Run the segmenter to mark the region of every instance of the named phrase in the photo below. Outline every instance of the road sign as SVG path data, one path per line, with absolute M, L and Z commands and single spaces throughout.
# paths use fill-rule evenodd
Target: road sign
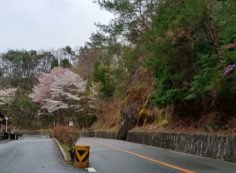
M 88 168 L 89 166 L 89 153 L 90 147 L 88 146 L 76 146 L 75 149 L 75 157 L 74 164 L 76 167 L 83 168 Z
M 74 126 L 73 125 L 73 121 L 70 121 L 69 124 L 70 127 Z

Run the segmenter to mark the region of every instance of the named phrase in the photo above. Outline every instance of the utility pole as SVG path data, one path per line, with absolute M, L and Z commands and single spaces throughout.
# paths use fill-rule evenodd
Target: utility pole
M 8 131 L 8 127 L 7 129 L 8 121 L 8 117 L 5 117 L 6 125 L 6 134 Z

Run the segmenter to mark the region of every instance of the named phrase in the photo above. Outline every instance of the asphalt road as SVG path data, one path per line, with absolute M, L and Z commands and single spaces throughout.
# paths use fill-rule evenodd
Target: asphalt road
M 76 143 L 78 144 L 91 146 L 90 162 L 91 167 L 95 168 L 98 173 L 236 173 L 236 164 L 202 157 L 159 148 L 155 147 L 138 144 L 122 141 L 105 139 L 95 138 L 82 138 Z
M 76 143 L 83 145 L 87 145 L 91 146 L 90 161 L 90 166 L 96 169 L 96 173 L 194 173 L 192 172 L 201 173 L 236 173 L 236 164 L 210 159 L 159 148 L 143 145 L 131 143 L 123 141 L 103 139 L 93 138 L 82 138 Z M 24 139 L 17 141 L 1 144 L 0 145 L 0 173 L 82 173 L 87 172 L 86 170 L 74 168 L 73 166 L 64 163 L 56 145 L 51 139 L 43 137 L 25 137 Z
M 75 168 L 73 166 L 69 165 L 63 161 L 60 153 L 56 145 L 52 139 L 43 137 L 26 137 L 21 140 L 16 141 L 2 144 L 0 144 L 0 173 L 75 173 L 82 172 L 80 173 L 86 172 L 83 170 L 79 171 Z

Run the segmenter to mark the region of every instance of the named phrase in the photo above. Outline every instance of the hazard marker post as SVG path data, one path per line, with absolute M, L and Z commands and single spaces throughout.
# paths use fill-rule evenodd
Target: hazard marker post
M 79 168 L 88 168 L 89 166 L 89 157 L 90 147 L 88 146 L 75 146 L 75 153 L 74 166 L 78 167 Z

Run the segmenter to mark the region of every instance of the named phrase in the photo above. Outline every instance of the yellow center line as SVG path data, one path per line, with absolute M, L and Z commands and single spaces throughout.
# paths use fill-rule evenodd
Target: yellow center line
M 189 170 L 173 165 L 157 160 L 143 155 L 135 153 L 135 152 L 130 151 L 117 147 L 116 147 L 112 145 L 107 144 L 95 141 L 92 141 L 93 143 L 101 145 L 107 147 L 120 151 L 124 152 L 137 157 L 153 162 L 157 164 L 158 164 L 174 169 L 181 171 L 185 173 L 196 173 L 194 172 Z

